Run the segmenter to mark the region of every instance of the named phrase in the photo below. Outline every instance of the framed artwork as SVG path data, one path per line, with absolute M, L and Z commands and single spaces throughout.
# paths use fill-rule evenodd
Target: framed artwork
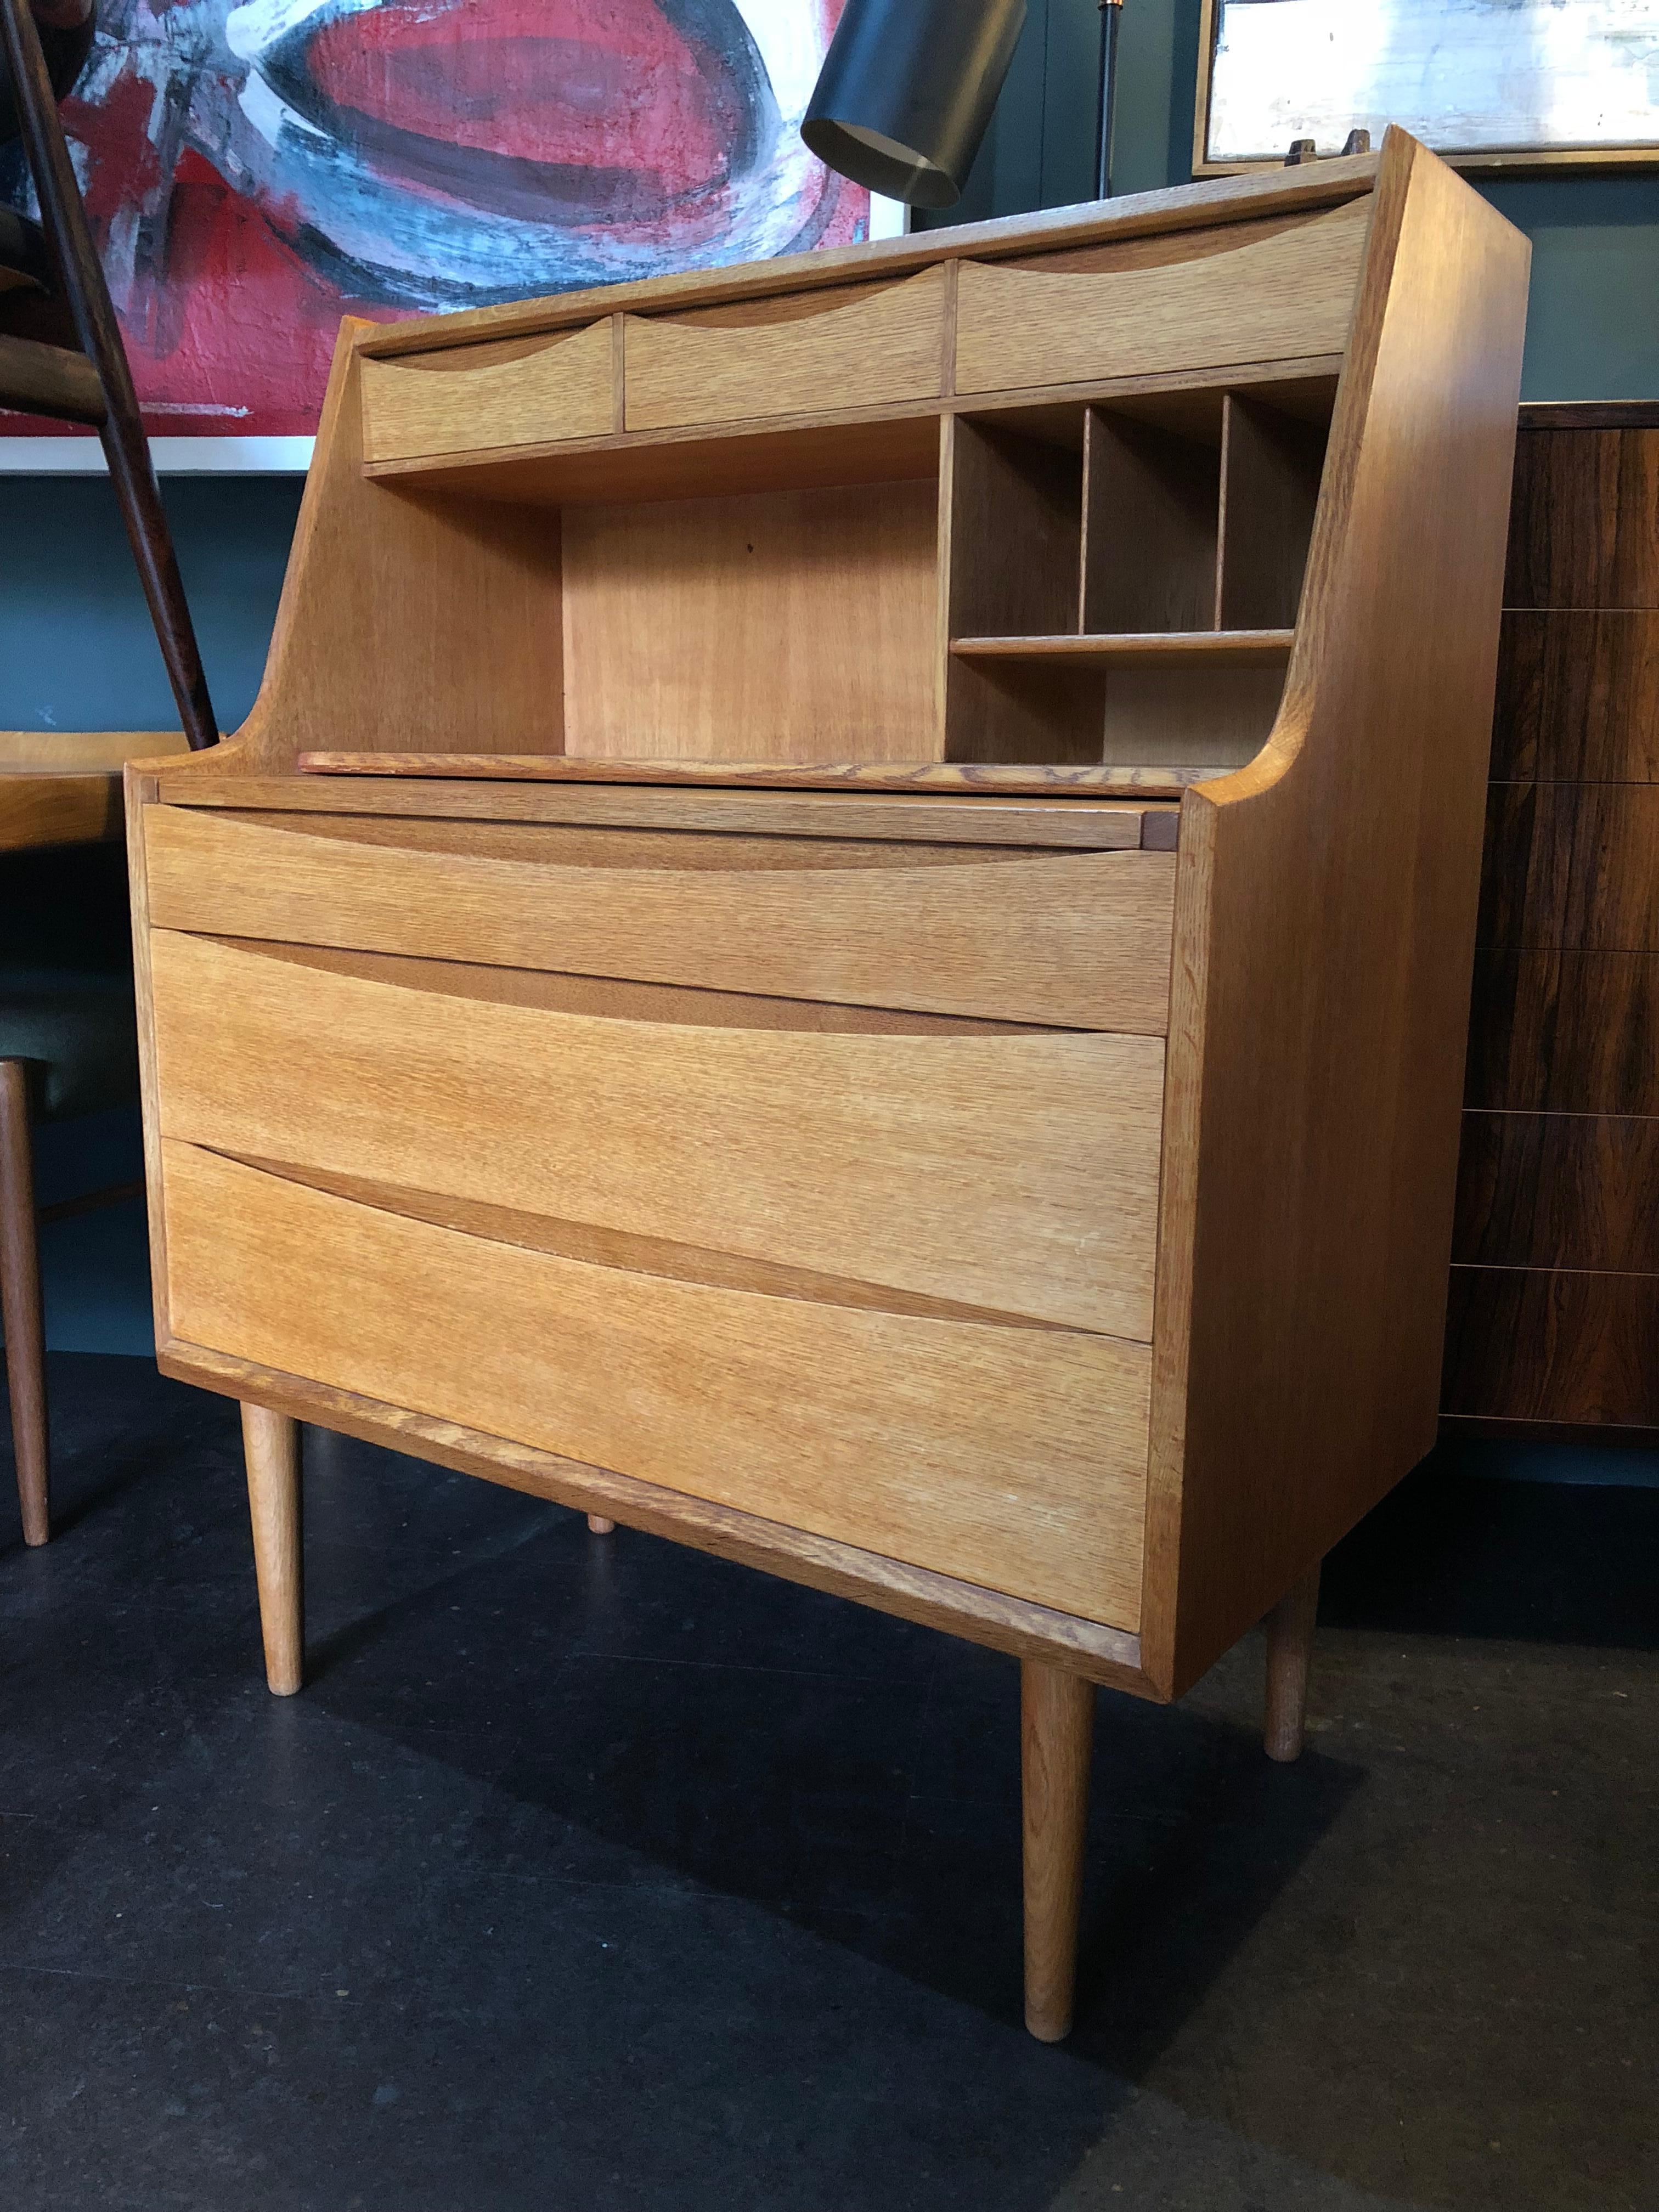
M 1352 128 L 1369 128 L 1375 145 L 1389 123 L 1398 123 L 1462 168 L 1536 170 L 1570 165 L 1601 167 L 1659 163 L 1659 0 L 1204 0 L 1194 160 L 1196 175 L 1224 173 L 1283 161 L 1294 139 L 1312 137 L 1322 154 L 1339 150 Z
M 96 47 L 63 114 L 151 432 L 175 466 L 185 439 L 217 465 L 234 465 L 219 441 L 238 440 L 256 465 L 304 464 L 342 314 L 387 319 L 849 242 L 868 234 L 871 198 L 806 153 L 798 127 L 844 0 L 101 0 Z M 98 449 L 55 425 L 0 416 L 13 467 L 15 435 L 33 434 L 90 463 Z M 30 210 L 28 174 L 17 147 L 0 150 L 0 194 Z

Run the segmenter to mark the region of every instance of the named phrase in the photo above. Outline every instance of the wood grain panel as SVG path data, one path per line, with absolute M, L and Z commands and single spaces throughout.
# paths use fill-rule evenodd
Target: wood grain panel
M 1060 212 L 1046 210 L 848 247 L 818 247 L 769 261 L 669 274 L 603 288 L 407 321 L 383 330 L 364 325 L 358 343 L 367 355 L 407 355 L 416 350 L 511 338 L 592 319 L 596 313 L 623 310 L 671 312 L 777 292 L 834 287 L 902 275 L 952 257 L 1019 254 L 1189 234 L 1334 206 L 1370 194 L 1378 173 L 1378 156 L 1369 154 L 1087 204 Z
M 471 853 L 502 860 L 605 868 L 771 871 L 949 866 L 1030 858 L 1030 849 L 1016 846 L 988 848 L 864 840 L 754 836 L 727 836 L 636 830 L 339 814 L 335 816 L 246 810 L 238 818 L 262 826 L 357 842 L 443 853 Z M 1139 815 L 1125 810 L 1116 848 L 1133 849 L 1142 842 Z
M 1455 1261 L 1471 1266 L 1659 1272 L 1659 1115 L 1626 1116 L 1575 1114 L 1465 1113 L 1453 1253 Z
M 935 268 L 842 303 L 835 293 L 809 295 L 800 313 L 778 319 L 776 298 L 739 327 L 725 321 L 629 317 L 624 323 L 627 428 L 631 431 L 711 422 L 814 412 L 853 392 L 864 404 L 893 404 L 938 396 L 942 386 L 945 285 L 945 270 Z
M 1139 850 L 935 868 L 794 872 L 569 868 L 389 848 L 261 828 L 231 816 L 161 808 L 149 812 L 146 847 L 153 919 L 158 927 L 471 961 L 980 1017 L 1159 1035 L 1166 1024 L 1175 855 Z
M 1646 1426 L 1659 1424 L 1659 1275 L 1457 1267 L 1452 1270 L 1443 1403 L 1449 1415 L 1534 1421 Z
M 1659 951 L 1659 785 L 1498 783 L 1489 791 L 1479 942 L 1487 949 Z
M 945 495 L 940 502 L 941 647 L 964 635 L 1076 629 L 1079 607 L 1082 485 L 1080 456 L 1072 451 L 988 423 L 959 417 L 947 422 L 945 440 Z M 943 670 L 945 750 L 956 761 L 1054 761 L 1069 757 L 1043 713 L 1033 713 L 1020 692 L 985 682 L 947 655 Z
M 483 753 L 561 746 L 562 690 L 560 625 L 554 617 L 561 577 L 558 525 L 545 511 L 404 492 L 366 481 L 362 473 L 362 418 L 354 339 L 362 325 L 343 324 L 260 693 L 236 740 L 235 770 L 289 771 L 299 750 L 331 734 L 366 749 L 450 744 Z
M 120 835 L 123 818 L 120 775 L 118 771 L 106 774 L 50 775 L 0 774 L 0 852 L 33 849 L 110 840 Z
M 968 393 L 1340 352 L 1348 340 L 1370 204 L 1356 201 L 1278 236 L 1180 264 L 1092 275 L 1055 273 L 967 260 L 961 264 L 957 322 L 956 390 Z
M 474 362 L 465 350 L 403 362 L 365 360 L 362 365 L 364 459 L 375 463 L 605 434 L 615 428 L 611 324 L 604 319 L 576 332 L 550 337 L 514 358 Z
M 623 323 L 623 361 L 626 364 L 626 426 L 630 429 L 674 429 L 678 424 L 817 412 L 853 392 L 868 407 L 938 397 L 945 360 L 945 270 L 935 268 L 844 301 L 831 291 L 803 295 L 803 314 L 779 315 L 779 301 L 764 301 L 743 325 L 662 316 L 629 316 Z
M 834 1306 L 1022 1328 L 1048 1328 L 1060 1326 L 1022 1315 L 974 1306 L 783 1263 L 763 1261 L 720 1249 L 433 1193 L 254 1156 L 226 1153 L 246 1166 L 386 1212 L 512 1245 L 633 1273 L 775 1297 L 805 1299 Z
M 1600 1114 L 1659 1113 L 1659 953 L 1533 951 L 1476 955 L 1465 1100 L 1468 1108 L 1522 1112 L 1553 1111 Z
M 164 1336 L 157 1341 L 161 1372 L 202 1389 L 272 1407 L 299 1419 L 587 1512 L 600 1512 L 623 1523 L 1011 1654 L 1063 1663 L 1084 1677 L 1147 1699 L 1156 1693 L 1139 1669 L 1138 1639 L 1132 1634 L 608 1470 Z
M 1149 1353 L 1108 1339 L 864 1312 L 678 1283 L 532 1252 L 392 1216 L 171 1142 L 164 1147 L 169 1315 L 174 1336 L 379 1401 L 582 1461 L 1130 1630 L 1138 1623 Z M 418 1285 L 441 1282 L 442 1301 L 422 1298 Z
M 125 761 L 173 754 L 185 750 L 182 732 L 0 732 L 0 852 L 110 840 L 121 835 L 123 820 L 120 770 Z
M 137 732 L 100 731 L 88 732 L 52 731 L 0 731 L 0 775 L 118 773 L 128 761 L 147 762 L 187 755 L 187 741 L 181 731 Z
M 1085 424 L 1085 509 L 1081 628 L 1087 632 L 1206 632 L 1216 628 L 1220 457 L 1216 446 L 1106 409 L 1087 410 Z
M 994 1022 L 896 1009 L 839 1006 L 831 1003 L 400 955 L 223 937 L 216 941 L 319 969 L 483 1000 L 635 1021 L 659 1021 L 705 1028 L 753 1028 L 825 1034 L 883 1035 L 1042 1034 L 1047 1025 Z
M 934 477 L 921 482 L 569 509 L 563 519 L 564 752 L 570 757 L 719 760 L 924 760 L 941 756 L 935 659 L 938 495 Z
M 1182 811 L 1160 1242 L 1143 1660 L 1152 1678 L 1179 1692 L 1316 1566 L 1325 1551 L 1430 1449 L 1435 1435 L 1458 1139 L 1458 1072 L 1463 1053 L 1527 284 L 1528 245 L 1465 184 L 1402 132 L 1385 139 L 1360 298 L 1337 405 L 1284 702 L 1267 748 L 1237 775 L 1189 793 Z
M 757 786 L 622 784 L 607 777 L 583 781 L 481 777 L 434 785 L 421 781 L 356 774 L 349 780 L 205 773 L 161 776 L 155 796 L 164 805 L 242 812 L 269 809 L 301 817 L 349 809 L 355 816 L 547 823 L 787 838 L 872 838 L 987 848 L 1012 845 L 1073 850 L 1125 849 L 1139 844 L 1143 817 L 1170 811 L 1136 798 L 975 790 L 973 768 L 956 769 L 956 790 L 932 792 L 933 764 L 917 788 L 878 793 L 859 787 L 819 792 Z
M 496 757 L 427 752 L 404 754 L 308 751 L 299 756 L 301 772 L 320 775 L 388 776 L 474 781 L 491 777 L 526 783 L 653 785 L 710 793 L 742 788 L 891 794 L 895 796 L 1104 799 L 1178 799 L 1191 775 L 1133 763 L 882 761 L 872 763 L 568 757 L 551 754 Z M 1234 656 L 1219 648 L 1213 658 L 1225 662 Z M 528 797 L 518 800 L 519 811 L 530 811 Z
M 1224 422 L 1218 626 L 1224 630 L 1295 624 L 1322 474 L 1326 442 L 1325 428 L 1231 392 L 1226 398 Z
M 1505 596 L 1510 609 L 1659 609 L 1659 440 L 1649 429 L 1524 430 L 1517 439 Z
M 1504 617 L 1491 771 L 1495 777 L 1519 780 L 1659 782 L 1659 613 L 1577 611 L 1546 613 L 1510 611 Z
M 1150 1337 L 1164 1050 L 1157 1039 L 1091 1036 L 854 1036 L 605 1018 L 418 990 L 155 930 L 151 952 L 162 1133 L 216 1149 L 718 1249 L 1128 1338 Z

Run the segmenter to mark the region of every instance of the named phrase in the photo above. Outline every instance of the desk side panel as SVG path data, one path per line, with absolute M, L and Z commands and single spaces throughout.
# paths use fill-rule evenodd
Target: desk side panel
M 1176 1695 L 1307 1571 L 1433 1443 L 1450 1245 L 1458 1122 L 1528 267 L 1527 244 L 1443 164 L 1399 132 L 1385 148 L 1353 343 L 1343 380 L 1285 704 L 1269 747 L 1251 767 L 1185 799 L 1177 884 L 1150 1504 L 1146 1665 Z

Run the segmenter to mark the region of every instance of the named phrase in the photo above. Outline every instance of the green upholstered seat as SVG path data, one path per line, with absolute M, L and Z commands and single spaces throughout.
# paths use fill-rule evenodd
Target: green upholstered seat
M 31 1107 L 35 1118 L 61 1120 L 118 1105 L 137 1096 L 138 1072 L 131 977 L 117 972 L 46 967 L 0 969 L 0 1059 L 20 1059 L 27 1063 Z

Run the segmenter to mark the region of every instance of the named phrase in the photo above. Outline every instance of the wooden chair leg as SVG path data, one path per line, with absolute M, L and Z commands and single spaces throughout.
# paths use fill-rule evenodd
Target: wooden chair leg
M 241 1415 L 258 1598 L 268 1684 L 273 1694 L 283 1697 L 295 1693 L 302 1685 L 304 1640 L 300 1427 L 294 1419 L 257 1405 L 243 1403 Z
M 1095 1698 L 1094 1685 L 1067 1671 L 1028 1659 L 1021 1668 L 1025 2021 L 1031 2035 L 1049 2044 L 1064 2039 L 1072 2026 Z
M 1268 1758 L 1284 1763 L 1295 1762 L 1304 1747 L 1307 1686 L 1318 1605 L 1320 1571 L 1316 1567 L 1267 1616 L 1266 1701 L 1264 1745 Z
M 26 1072 L 21 1060 L 0 1060 L 0 1316 L 3 1319 L 17 1482 L 25 1542 L 42 1546 L 49 1538 L 49 1445 L 44 1364 L 44 1335 Z
M 596 1513 L 591 1513 L 586 1516 L 589 1531 L 597 1535 L 608 1534 L 614 1532 L 617 1525 L 613 1519 Z

